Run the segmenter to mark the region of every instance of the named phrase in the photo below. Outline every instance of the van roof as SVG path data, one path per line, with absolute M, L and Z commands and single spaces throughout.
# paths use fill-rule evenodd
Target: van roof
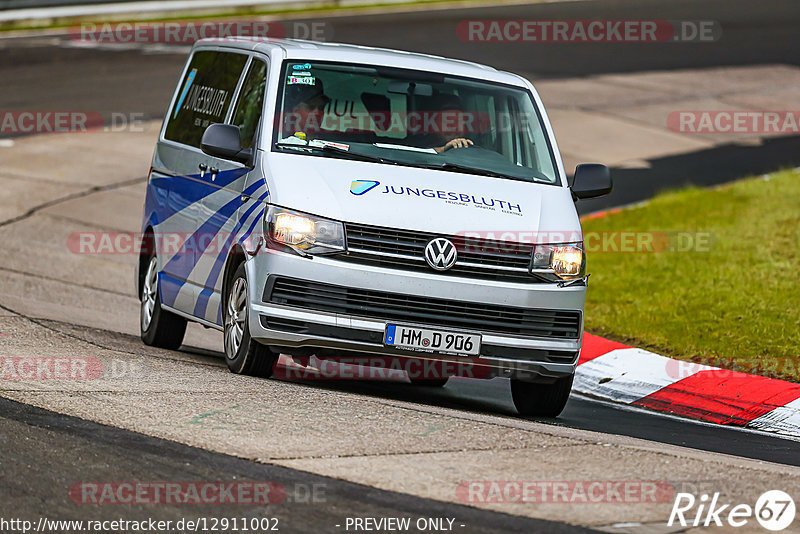
M 514 74 L 498 70 L 489 66 L 467 61 L 446 58 L 439 56 L 389 49 L 348 44 L 290 39 L 275 39 L 260 37 L 241 37 L 225 38 L 222 44 L 219 39 L 203 39 L 196 42 L 195 46 L 209 45 L 222 46 L 253 51 L 257 51 L 271 55 L 277 52 L 285 59 L 317 60 L 322 61 L 338 61 L 405 68 L 463 76 L 523 86 L 522 78 Z

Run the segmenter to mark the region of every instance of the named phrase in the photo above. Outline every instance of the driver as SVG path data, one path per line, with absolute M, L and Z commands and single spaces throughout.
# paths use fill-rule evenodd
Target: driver
M 460 124 L 460 116 L 463 112 L 463 106 L 459 97 L 455 95 L 439 95 L 434 102 L 434 107 L 438 109 L 442 115 L 439 132 L 434 133 L 434 139 L 438 146 L 431 147 L 438 153 L 442 153 L 448 150 L 458 148 L 466 148 L 474 145 L 473 141 L 467 138 L 459 136 L 463 133 L 457 128 L 445 128 L 445 124 Z M 455 121 L 451 120 L 452 114 L 456 114 Z M 451 114 L 450 118 L 445 116 Z
M 297 84 L 287 85 L 285 91 L 284 110 L 288 111 L 285 119 L 284 130 L 291 132 L 313 133 L 320 132 L 325 108 L 330 101 L 329 97 L 325 95 L 322 80 L 316 77 L 314 85 L 304 84 Z

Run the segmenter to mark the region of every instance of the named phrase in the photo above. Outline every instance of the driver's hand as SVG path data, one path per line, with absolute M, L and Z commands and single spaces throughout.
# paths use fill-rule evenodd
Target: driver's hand
M 464 138 L 455 138 L 446 143 L 444 146 L 436 148 L 436 151 L 440 153 L 448 150 L 454 148 L 466 148 L 475 144 L 471 140 Z

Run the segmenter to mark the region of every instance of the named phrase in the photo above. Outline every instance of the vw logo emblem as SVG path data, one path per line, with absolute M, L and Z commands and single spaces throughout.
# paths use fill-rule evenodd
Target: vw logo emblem
M 457 259 L 457 251 L 455 246 L 450 240 L 443 238 L 435 238 L 427 243 L 424 254 L 426 261 L 431 268 L 440 271 L 444 271 L 453 267 Z

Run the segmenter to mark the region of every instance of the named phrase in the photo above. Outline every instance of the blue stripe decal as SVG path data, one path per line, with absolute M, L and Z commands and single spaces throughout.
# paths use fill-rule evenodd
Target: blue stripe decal
M 262 205 L 256 201 L 240 218 L 233 230 L 227 238 L 213 265 L 204 285 L 205 289 L 201 292 L 195 306 L 193 314 L 198 317 L 205 317 L 207 307 L 209 299 L 213 292 L 211 288 L 216 287 L 216 283 L 226 259 L 231 246 L 232 241 L 244 222 L 255 209 Z M 251 225 L 246 236 L 251 232 L 260 218 L 256 217 Z
M 216 324 L 222 325 L 222 307 L 223 303 L 221 301 L 219 307 L 218 305 Z M 269 195 L 269 191 L 267 190 L 259 197 L 258 201 L 263 201 L 267 199 Z M 255 224 L 264 217 L 256 218 Z M 266 180 L 265 183 L 266 186 Z M 251 229 L 252 231 L 252 226 Z
M 161 224 L 165 220 L 186 208 L 198 202 L 222 188 L 227 186 L 251 170 L 246 168 L 238 168 L 219 172 L 213 184 L 198 174 L 183 176 L 167 176 L 152 174 L 148 182 L 145 203 L 145 219 L 155 225 Z
M 262 216 L 256 217 L 249 229 L 246 235 L 250 234 L 258 223 L 263 219 L 263 214 Z M 222 324 L 222 318 L 221 314 L 222 304 L 221 300 L 217 310 L 217 324 L 221 326 Z M 203 311 L 205 316 L 206 310 Z
M 174 268 L 179 265 L 181 260 L 185 254 L 194 253 L 197 249 L 197 244 L 200 238 L 207 234 L 217 234 L 221 226 L 217 224 L 218 217 L 222 216 L 227 220 L 233 215 L 241 204 L 238 193 L 235 198 L 227 203 L 210 217 L 189 237 L 182 244 L 180 251 L 174 256 L 170 260 L 163 268 L 168 272 L 174 272 L 169 268 Z M 251 194 L 260 187 L 260 183 L 256 182 L 246 189 L 242 194 Z M 185 274 L 184 278 L 188 278 L 189 272 L 175 274 Z M 195 262 L 187 262 L 194 268 Z
M 184 100 L 188 93 L 189 89 L 195 78 L 197 71 L 196 67 L 188 75 L 178 101 L 175 107 L 173 117 L 174 119 L 177 115 Z
M 208 301 L 213 292 L 214 291 L 208 288 L 204 288 L 200 293 L 197 300 L 193 314 L 197 317 L 204 319 L 204 313 L 201 315 L 199 312 L 198 308 L 200 308 L 202 302 L 203 313 L 205 309 Z
M 159 297 L 162 303 L 168 306 L 174 307 L 180 289 L 184 282 L 168 275 L 162 272 L 160 273 L 158 278 L 159 284 Z

